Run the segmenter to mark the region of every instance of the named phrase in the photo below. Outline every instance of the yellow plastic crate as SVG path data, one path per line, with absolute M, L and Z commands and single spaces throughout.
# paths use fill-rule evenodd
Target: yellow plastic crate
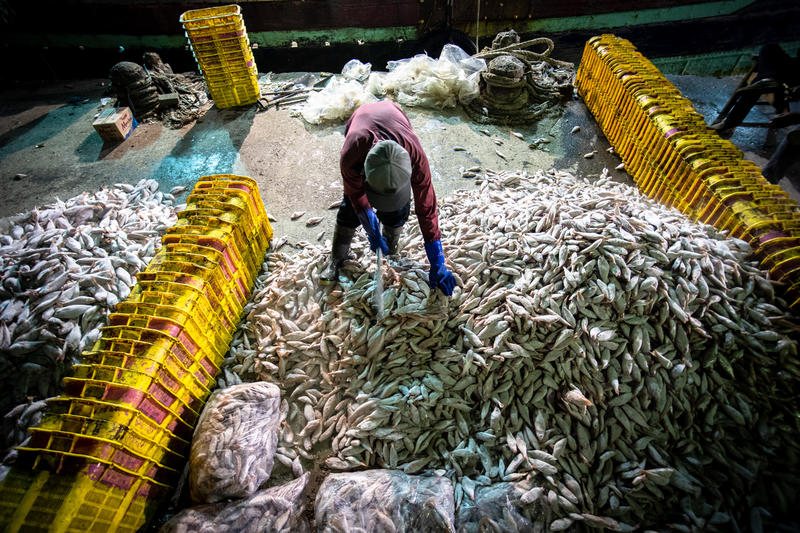
M 242 258 L 243 263 L 248 271 L 255 273 L 259 270 L 263 261 L 263 253 L 259 254 L 260 248 L 260 242 L 252 242 L 230 225 L 221 221 L 200 217 L 191 217 L 191 219 L 183 218 L 179 219 L 175 226 L 168 228 L 161 242 L 171 242 L 173 236 L 177 236 L 177 240 L 184 236 L 213 236 L 219 238 L 236 250 L 236 254 Z M 165 261 L 159 265 L 158 270 L 177 271 L 195 275 L 210 281 L 217 281 L 217 285 L 225 289 L 220 294 L 229 289 L 224 283 L 217 271 L 181 261 Z M 238 301 L 245 303 L 249 298 L 250 290 L 245 284 L 234 285 L 230 287 L 237 290 Z M 170 263 L 181 263 L 196 267 L 192 268 Z
M 226 63 L 213 67 L 209 67 L 202 69 L 207 83 L 210 90 L 221 88 L 223 89 L 231 87 L 252 87 L 254 91 L 258 89 L 257 72 L 254 61 L 242 61 L 241 64 Z
M 190 433 L 199 415 L 187 407 L 177 402 L 173 402 L 171 406 L 167 406 L 152 395 L 133 386 L 99 380 L 63 377 L 65 396 L 77 399 L 89 398 L 118 405 L 125 405 L 135 408 L 159 425 L 166 424 L 167 428 L 177 434 L 184 435 Z
M 160 352 L 154 349 L 145 349 L 142 355 L 128 355 L 131 348 L 138 350 L 145 343 L 116 339 L 101 344 L 99 349 L 83 352 L 82 357 L 84 363 L 102 365 L 133 370 L 144 373 L 155 373 L 160 376 L 168 375 L 183 385 L 193 397 L 204 402 L 210 394 L 210 387 L 213 387 L 214 379 L 200 362 L 192 362 L 188 368 L 168 351 L 164 350 Z
M 137 433 L 174 451 L 182 454 L 188 451 L 192 435 L 192 428 L 180 423 L 173 418 L 166 418 L 160 422 L 155 421 L 134 407 L 122 404 L 108 402 L 92 398 L 71 398 L 62 396 L 47 400 L 47 416 L 60 417 L 66 415 L 110 422 L 122 426 L 128 427 Z
M 188 225 L 197 225 L 201 223 L 206 223 L 214 227 L 229 228 L 234 235 L 237 241 L 248 248 L 253 261 L 235 272 L 231 273 L 226 272 L 226 279 L 242 276 L 248 280 L 248 286 L 252 283 L 256 274 L 255 267 L 259 265 L 258 258 L 259 250 L 263 249 L 268 245 L 263 231 L 249 223 L 249 216 L 244 209 L 237 212 L 231 207 L 223 210 L 207 205 L 200 205 L 196 204 L 188 205 L 179 215 L 176 227 L 182 226 L 184 222 Z
M 76 378 L 122 384 L 130 386 L 148 393 L 168 407 L 173 407 L 177 402 L 198 414 L 201 410 L 205 399 L 211 393 L 206 389 L 200 388 L 191 375 L 187 373 L 184 380 L 180 380 L 167 370 L 164 366 L 142 359 L 143 366 L 137 369 L 95 363 L 74 365 L 72 377 Z M 126 362 L 130 365 L 130 358 Z
M 235 294 L 231 292 L 220 294 L 214 291 L 214 287 L 205 280 L 194 276 L 172 272 L 161 271 L 150 273 L 140 273 L 137 277 L 137 286 L 164 292 L 190 292 L 207 301 L 210 307 L 216 311 L 218 315 L 224 314 L 227 320 L 222 323 L 226 327 L 237 324 L 243 313 L 243 303 L 235 298 Z M 195 236 L 171 236 L 169 242 L 183 242 L 192 243 L 196 242 Z
M 187 344 L 186 338 L 201 349 L 207 351 L 215 356 L 215 361 L 222 361 L 231 337 L 231 332 L 220 331 L 211 325 L 202 325 L 197 323 L 192 315 L 177 307 L 123 301 L 118 304 L 115 312 L 110 314 L 108 319 L 110 326 L 129 326 L 152 329 L 162 329 Z
M 178 360 L 179 365 L 191 373 L 200 381 L 210 388 L 214 377 L 218 374 L 220 369 L 214 362 L 212 353 L 192 344 L 187 346 L 178 338 L 171 336 L 167 331 L 131 326 L 106 326 L 101 329 L 101 337 L 95 344 L 90 352 L 85 352 L 88 361 L 95 362 L 88 357 L 97 351 L 108 351 L 123 355 L 130 355 L 171 364 L 173 358 Z
M 224 279 L 229 284 L 233 283 L 236 278 L 243 278 L 249 286 L 254 282 L 254 274 L 245 263 L 234 255 L 230 255 L 219 251 L 215 248 L 183 243 L 168 243 L 163 243 L 163 245 L 155 257 L 168 257 L 172 260 L 184 260 L 212 268 L 216 265 L 220 268 Z M 194 205 L 190 208 L 187 204 L 187 209 L 181 212 L 188 220 L 195 216 L 214 216 L 223 221 L 240 227 L 239 233 L 246 238 L 256 233 L 251 230 L 246 230 L 238 223 L 245 218 L 243 209 L 236 212 L 231 208 L 224 211 L 220 210 L 210 211 L 206 208 Z
M 139 281 L 125 301 L 136 303 L 151 303 L 161 305 L 170 305 L 185 309 L 189 312 L 199 314 L 202 323 L 213 323 L 219 321 L 222 328 L 228 331 L 234 331 L 237 321 L 231 320 L 225 312 L 212 306 L 205 294 L 193 287 L 174 283 L 169 284 L 165 283 Z
M 182 325 L 168 318 L 148 316 L 143 316 L 130 319 L 127 314 L 115 318 L 112 314 L 109 318 L 109 325 L 101 328 L 102 337 L 119 338 L 115 335 L 125 334 L 127 338 L 133 338 L 133 335 L 141 335 L 145 332 L 153 331 L 162 333 L 170 338 L 178 341 L 183 351 L 192 355 L 196 361 L 200 359 L 203 347 L 191 337 Z M 118 328 L 126 328 L 121 330 Z
M 126 448 L 131 449 L 168 466 L 172 466 L 182 459 L 187 458 L 191 444 L 159 427 L 154 428 L 155 438 L 150 438 L 140 433 L 133 428 L 113 421 L 68 414 L 56 414 L 48 413 L 37 428 L 31 428 L 31 431 L 45 430 L 58 431 L 100 438 L 121 443 Z
M 272 239 L 272 232 L 264 205 L 259 193 L 257 185 L 252 179 L 233 175 L 217 175 L 200 178 L 193 191 L 191 196 L 202 194 L 209 192 L 226 195 L 237 194 L 243 194 L 242 199 L 247 202 L 253 215 L 254 220 L 259 220 L 267 234 L 267 240 Z
M 245 288 L 235 285 L 227 285 L 218 269 L 210 269 L 190 262 L 166 260 L 159 263 L 158 268 L 148 269 L 137 274 L 137 280 L 157 280 L 180 279 L 187 283 L 197 286 L 208 285 L 211 292 L 219 297 L 229 294 L 242 308 L 249 297 L 249 292 L 245 292 Z M 179 242 L 186 235 L 200 236 L 207 232 L 208 228 L 184 226 L 180 228 L 169 228 L 164 238 L 170 237 L 170 242 Z M 228 237 L 222 232 L 218 232 L 219 237 Z
M 265 215 L 264 205 L 261 199 L 257 183 L 254 179 L 245 176 L 229 174 L 213 174 L 199 177 L 195 186 L 195 190 L 211 187 L 218 187 L 244 190 L 256 200 L 260 212 Z
M 229 205 L 237 209 L 242 209 L 246 210 L 255 228 L 261 227 L 263 215 L 256 210 L 253 200 L 248 194 L 240 190 L 231 190 L 211 188 L 212 189 L 195 189 L 187 198 L 186 202 L 188 209 L 189 204 L 197 202 L 214 202 L 219 208 L 223 209 Z
M 247 36 L 227 38 L 218 38 L 208 41 L 190 42 L 193 53 L 196 60 L 203 60 L 220 59 L 229 62 L 248 61 L 252 56 L 249 40 Z
M 220 218 L 234 222 L 238 222 L 248 229 L 253 233 L 260 232 L 260 222 L 258 214 L 251 213 L 248 205 L 240 202 L 238 206 L 232 201 L 225 202 L 220 195 L 215 195 L 212 193 L 200 193 L 192 195 L 191 199 L 187 198 L 186 205 L 184 212 L 191 213 L 194 211 L 209 210 L 208 214 L 215 214 L 214 212 L 222 214 Z M 230 200 L 239 200 L 237 197 Z
M 217 108 L 221 109 L 233 107 L 249 105 L 255 103 L 261 96 L 257 78 L 253 78 L 239 82 L 235 84 L 228 84 L 218 80 L 214 80 L 208 84 L 209 92 Z
M 260 98 L 260 90 L 257 77 L 257 68 L 250 48 L 246 30 L 238 4 L 186 11 L 181 15 L 180 19 L 199 67 L 204 76 L 215 105 L 219 108 L 247 105 L 254 103 Z
M 211 277 L 215 285 L 224 293 L 231 292 L 237 290 L 246 297 L 245 289 L 252 283 L 254 276 L 251 272 L 251 268 L 243 261 L 241 265 L 232 264 L 232 270 L 228 268 L 226 263 L 221 257 L 221 253 L 211 248 L 203 249 L 190 244 L 178 243 L 170 243 L 164 245 L 156 254 L 148 265 L 146 272 L 156 272 L 162 270 L 162 266 L 172 263 L 187 263 L 200 267 L 202 272 Z
M 233 4 L 228 5 L 205 8 L 186 11 L 180 17 L 180 21 L 184 28 L 188 30 L 202 29 L 220 27 L 224 27 L 241 23 L 242 19 L 240 6 Z
M 31 438 L 28 443 L 17 448 L 20 453 L 20 464 L 28 464 L 34 469 L 51 471 L 58 473 L 72 473 L 92 464 L 101 463 L 105 465 L 113 465 L 119 471 L 167 484 L 176 481 L 179 475 L 179 471 L 166 465 L 160 461 L 168 462 L 180 469 L 183 465 L 182 458 L 164 448 L 144 440 L 145 448 L 135 451 L 119 441 L 61 431 L 38 428 L 31 428 Z
M 36 471 L 14 467 L 0 485 L 0 527 L 9 532 L 48 531 L 88 533 L 102 533 L 113 531 L 120 533 L 135 533 L 155 514 L 161 497 L 167 494 L 168 487 L 161 483 L 134 476 L 130 476 L 114 469 L 97 466 L 75 474 L 56 474 L 46 471 Z
M 206 224 L 208 228 L 215 230 L 221 230 L 225 233 L 233 234 L 234 242 L 245 260 L 248 253 L 253 256 L 257 256 L 262 249 L 266 249 L 268 241 L 262 226 L 253 226 L 247 223 L 248 217 L 237 219 L 236 215 L 230 211 L 218 213 L 197 213 L 193 211 L 186 210 L 178 213 L 178 220 L 173 228 L 178 228 L 184 225 L 194 225 L 193 220 L 200 220 L 201 224 Z M 248 263 L 250 267 L 261 267 L 261 261 L 259 256 L 257 263 Z
M 208 72 L 213 70 L 227 67 L 234 68 L 252 68 L 255 64 L 254 56 L 246 41 L 237 40 L 236 47 L 231 46 L 227 49 L 221 46 L 214 46 L 214 52 L 201 52 L 196 45 L 192 45 L 195 59 L 198 65 L 203 72 Z

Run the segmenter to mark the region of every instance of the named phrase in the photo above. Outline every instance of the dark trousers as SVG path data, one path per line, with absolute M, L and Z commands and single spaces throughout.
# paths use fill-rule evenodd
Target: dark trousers
M 410 200 L 404 207 L 399 210 L 390 212 L 376 211 L 377 218 L 385 226 L 394 228 L 401 227 L 406 223 L 409 217 L 410 209 Z M 337 215 L 337 224 L 345 227 L 356 228 L 361 224 L 347 196 L 345 195 L 339 208 Z
M 759 52 L 756 75 L 752 83 L 762 80 L 771 80 L 791 87 L 797 85 L 800 81 L 800 60 L 790 56 L 777 45 L 765 45 Z M 738 95 L 724 122 L 724 128 L 734 128 L 743 122 L 750 111 L 764 93 L 757 91 L 749 91 Z M 773 105 L 778 114 L 786 111 L 784 89 L 782 86 L 771 92 L 773 96 Z
M 771 183 L 778 183 L 785 173 L 788 168 L 800 158 L 800 126 L 797 126 L 788 132 L 786 136 L 778 146 L 775 152 L 762 171 L 763 176 Z

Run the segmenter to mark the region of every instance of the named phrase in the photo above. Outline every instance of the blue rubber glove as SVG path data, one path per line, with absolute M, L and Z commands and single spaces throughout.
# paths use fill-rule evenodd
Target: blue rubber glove
M 446 268 L 444 255 L 441 240 L 437 240 L 430 243 L 425 243 L 425 250 L 431 266 L 429 274 L 429 286 L 433 289 L 439 288 L 445 296 L 450 296 L 455 286 L 455 279 L 452 273 Z
M 380 247 L 384 255 L 388 255 L 388 246 L 385 240 L 381 234 L 380 223 L 377 217 L 372 209 L 368 209 L 358 214 L 357 215 L 367 234 L 370 245 L 370 249 L 374 252 Z

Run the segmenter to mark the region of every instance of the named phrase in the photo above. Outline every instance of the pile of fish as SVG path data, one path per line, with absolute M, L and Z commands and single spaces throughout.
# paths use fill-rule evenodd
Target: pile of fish
M 651 527 L 681 531 L 759 529 L 762 523 L 784 520 L 798 499 L 799 416 L 796 322 L 750 255 L 749 247 L 643 197 L 633 188 L 610 181 L 606 172 L 593 184 L 556 170 L 535 174 L 485 171 L 480 189 L 460 192 L 439 207 L 445 254 L 458 283 L 451 299 L 429 289 L 422 238 L 416 224 L 409 223 L 401 240 L 403 258 L 384 266 L 384 317 L 378 321 L 372 305 L 374 258 L 361 238 L 353 246 L 358 258 L 343 269 L 343 286 L 328 290 L 317 282 L 328 257 L 323 247 L 308 247 L 292 257 L 274 252 L 232 345 L 223 379 L 227 382 L 266 380 L 279 385 L 285 416 L 275 459 L 289 467 L 295 460 L 340 471 L 376 468 L 400 469 L 411 474 L 436 469 L 452 477 L 456 510 L 472 506 L 478 489 L 502 482 L 513 483 L 519 494 L 520 509 L 480 521 L 499 530 L 561 530 L 591 526 L 623 531 Z
M 26 436 L 26 428 L 39 420 L 31 411 L 35 406 L 39 413 L 45 404 L 37 401 L 27 407 L 28 400 L 55 396 L 61 389 L 61 379 L 83 351 L 98 338 L 110 309 L 127 296 L 138 272 L 146 266 L 160 244 L 160 235 L 175 222 L 174 195 L 158 191 L 158 183 L 153 180 L 142 180 L 135 185 L 122 184 L 90 194 L 84 193 L 73 198 L 0 220 L 0 386 L 4 391 L 0 403 L 0 412 L 5 413 L 3 420 L 3 448 L 19 444 Z

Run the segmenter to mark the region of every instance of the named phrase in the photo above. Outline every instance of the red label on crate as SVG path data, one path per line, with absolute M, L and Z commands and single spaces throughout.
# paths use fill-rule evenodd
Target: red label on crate
M 153 317 L 150 321 L 148 325 L 153 329 L 165 332 L 172 336 L 177 338 L 180 333 L 182 329 L 176 324 L 170 321 L 164 319 Z
M 156 382 L 152 382 L 148 390 L 149 395 L 150 394 L 157 400 L 162 404 L 168 407 L 172 407 L 175 402 L 177 401 L 177 397 L 169 393 L 166 389 Z
M 108 467 L 104 467 L 104 471 L 100 475 L 99 482 L 109 486 L 120 488 L 124 490 L 127 490 L 131 488 L 136 480 L 136 477 L 126 473 Z
M 170 413 L 163 407 L 157 404 L 155 401 L 146 398 L 139 403 L 139 408 L 142 413 L 149 418 L 160 424 L 165 420 Z
M 135 456 L 124 450 L 117 449 L 114 454 L 112 461 L 119 466 L 137 472 L 141 468 L 145 461 L 141 458 Z

